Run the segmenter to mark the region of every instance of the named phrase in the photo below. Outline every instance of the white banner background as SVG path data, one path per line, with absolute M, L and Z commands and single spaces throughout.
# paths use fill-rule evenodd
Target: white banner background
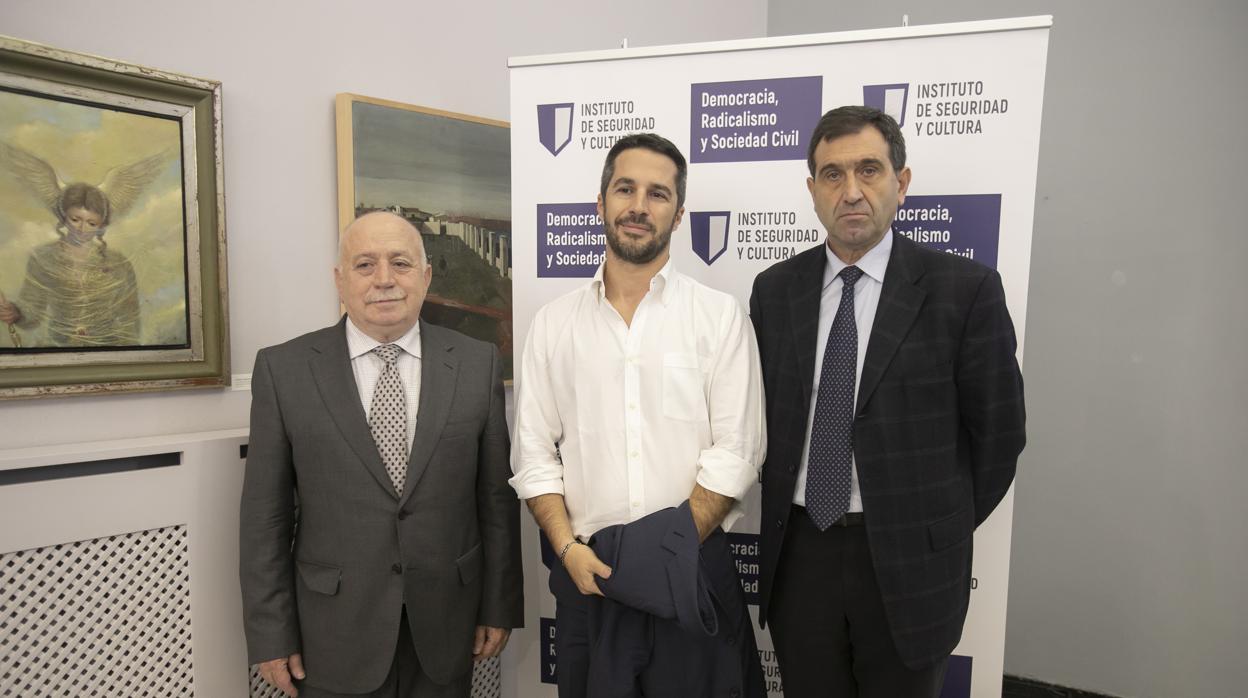
M 1050 17 L 1041 17 L 518 59 L 511 61 L 513 275 L 515 346 L 520 353 L 534 312 L 542 305 L 588 280 L 549 276 L 576 270 L 551 263 L 547 255 L 572 246 L 545 245 L 547 232 L 598 232 L 601 226 L 550 228 L 539 206 L 593 203 L 605 154 L 618 135 L 650 129 L 674 141 L 690 159 L 685 221 L 671 240 L 675 267 L 711 286 L 730 292 L 746 304 L 754 276 L 781 258 L 820 243 L 824 236 L 806 190 L 805 148 L 811 127 L 822 111 L 846 104 L 863 104 L 869 86 L 892 86 L 888 110 L 901 118 L 913 178 L 907 203 L 915 219 L 895 227 L 938 231 L 931 246 L 957 250 L 994 263 L 1002 275 L 1022 357 L 1043 88 Z M 963 639 L 955 653 L 945 697 L 1000 697 L 1013 498 L 1011 493 L 976 534 L 972 599 Z M 536 527 L 525 517 L 526 628 L 514 635 L 505 660 L 504 690 L 526 698 L 556 695 L 549 676 L 555 662 L 550 628 L 554 613 Z M 781 140 L 795 121 L 802 123 L 799 146 L 782 155 L 772 148 L 702 149 L 699 112 L 718 114 L 722 109 L 701 109 L 702 92 L 732 91 L 732 86 L 698 87 L 704 84 L 759 80 L 748 90 L 778 92 L 779 106 L 755 105 L 746 111 L 777 116 L 776 138 Z M 694 252 L 692 212 L 731 212 L 726 251 L 709 265 Z M 734 527 L 735 540 L 747 545 L 759 529 L 757 489 L 747 501 L 747 516 Z M 796 115 L 793 105 L 809 96 L 811 81 L 802 82 L 800 93 L 783 94 L 784 79 L 820 77 L 821 93 Z M 768 633 L 759 631 L 758 640 L 773 697 L 780 684 Z M 744 579 L 756 578 L 756 554 L 738 560 Z M 570 131 L 566 131 L 568 108 L 545 107 L 545 134 L 539 124 L 539 105 L 572 105 Z M 738 162 L 698 162 L 698 158 L 732 153 Z M 779 231 L 781 242 L 758 243 L 759 231 Z M 750 160 L 751 153 L 787 157 L 800 150 L 796 159 Z M 973 103 L 981 114 L 948 115 Z M 716 130 L 718 134 L 769 130 L 743 127 Z M 744 214 L 756 214 L 770 222 L 752 225 Z M 814 229 L 818 239 L 810 243 L 800 232 Z M 708 240 L 713 255 L 723 237 Z M 992 225 L 998 198 L 1000 226 Z M 904 116 L 895 108 L 899 96 L 904 100 Z M 783 242 L 786 234 L 804 241 Z

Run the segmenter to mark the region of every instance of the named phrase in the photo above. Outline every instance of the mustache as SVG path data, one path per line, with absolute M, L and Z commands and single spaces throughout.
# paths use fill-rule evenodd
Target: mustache
M 366 295 L 364 299 L 365 303 L 369 304 L 386 301 L 401 300 L 405 298 L 407 294 L 401 290 L 391 290 L 387 291 L 382 291 L 372 292 Z
M 640 226 L 645 227 L 647 231 L 653 233 L 655 229 L 654 225 L 650 222 L 645 214 L 637 214 L 633 213 L 622 215 L 615 220 L 615 226 L 627 225 Z

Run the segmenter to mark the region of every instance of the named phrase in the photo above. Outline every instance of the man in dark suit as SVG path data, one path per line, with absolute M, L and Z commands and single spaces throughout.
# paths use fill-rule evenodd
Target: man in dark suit
M 756 278 L 750 302 L 763 364 L 769 448 L 763 470 L 760 620 L 770 625 L 787 698 L 810 696 L 938 696 L 949 656 L 959 640 L 970 595 L 972 533 L 1008 492 L 1025 439 L 1022 379 L 1015 359 L 1016 341 L 998 273 L 968 259 L 920 247 L 890 229 L 911 180 L 902 133 L 891 117 L 867 107 L 843 107 L 824 114 L 810 140 L 808 188 L 828 241 L 770 268 Z
M 507 480 L 510 474 L 500 358 L 493 346 L 418 320 L 432 275 L 419 233 L 400 217 L 385 212 L 362 216 L 344 231 L 335 281 L 347 316 L 336 325 L 259 352 L 253 374 L 251 431 L 241 509 L 241 576 L 249 657 L 267 680 L 292 696 L 469 696 L 472 661 L 501 653 L 511 628 L 522 626 L 522 586 L 517 503 Z

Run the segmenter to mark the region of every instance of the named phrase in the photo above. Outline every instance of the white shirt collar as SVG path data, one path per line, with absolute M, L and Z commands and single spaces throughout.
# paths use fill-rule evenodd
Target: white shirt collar
M 891 228 L 877 244 L 860 259 L 855 264 L 865 275 L 882 284 L 893 244 L 893 234 Z M 824 248 L 827 257 L 822 288 L 827 289 L 845 267 L 849 266 L 835 255 L 825 241 Z
M 353 360 L 372 351 L 376 347 L 384 344 L 372 338 L 357 327 L 348 316 L 346 323 L 346 335 L 349 357 Z M 420 324 L 418 320 L 409 331 L 391 343 L 397 345 L 408 354 L 416 358 L 421 358 Z
M 660 302 L 666 305 L 670 299 L 675 275 L 674 261 L 670 254 L 668 260 L 651 280 L 649 289 L 651 293 L 658 293 Z M 600 302 L 605 300 L 604 261 L 597 269 L 591 283 L 591 288 L 597 298 Z

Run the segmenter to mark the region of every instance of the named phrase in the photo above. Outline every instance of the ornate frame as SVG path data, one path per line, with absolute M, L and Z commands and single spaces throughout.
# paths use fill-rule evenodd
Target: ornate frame
M 79 351 L 44 347 L 23 349 L 15 332 L 12 340 L 0 333 L 0 399 L 229 386 L 230 375 L 220 83 L 0 36 L 0 90 L 55 101 L 160 117 L 178 121 L 181 137 L 182 186 L 187 335 L 185 344 L 173 346 L 102 347 Z

